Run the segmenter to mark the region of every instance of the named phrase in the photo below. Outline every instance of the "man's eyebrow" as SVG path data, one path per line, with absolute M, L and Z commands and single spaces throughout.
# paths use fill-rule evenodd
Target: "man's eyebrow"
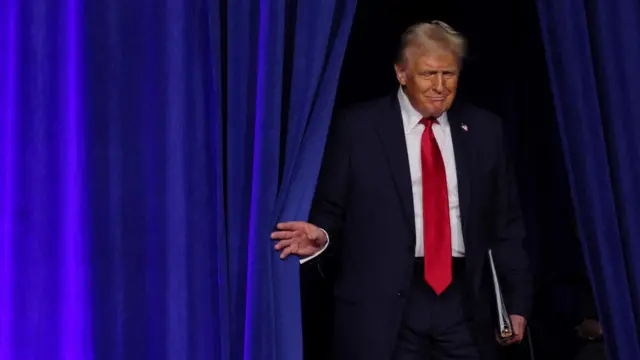
M 418 72 L 455 72 L 459 71 L 457 69 L 452 67 L 453 68 L 428 68 L 419 70 Z

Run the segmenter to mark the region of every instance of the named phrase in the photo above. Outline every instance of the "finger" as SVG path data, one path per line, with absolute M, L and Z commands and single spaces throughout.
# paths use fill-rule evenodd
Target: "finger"
M 520 343 L 522 340 L 522 336 L 516 335 L 513 338 L 502 342 L 504 346 L 505 345 L 514 345 L 512 344 Z
M 510 339 L 506 339 L 501 337 L 497 332 L 496 334 L 496 340 L 502 345 L 508 345 Z
M 293 237 L 295 233 L 291 231 L 276 231 L 271 234 L 271 239 L 276 240 L 280 240 L 289 239 Z
M 292 240 L 282 240 L 278 242 L 277 242 L 275 246 L 274 247 L 275 250 L 279 251 L 285 248 L 290 246 L 293 242 Z
M 284 259 L 290 255 L 295 253 L 295 251 L 297 248 L 297 246 L 287 246 L 282 252 L 280 256 L 281 259 Z
M 512 317 L 512 324 L 513 330 L 515 334 L 520 334 L 524 333 L 525 329 L 525 321 L 522 320 L 522 318 L 516 317 Z
M 292 221 L 294 222 L 284 222 L 277 224 L 277 229 L 280 230 L 286 230 L 293 231 L 297 230 L 305 224 L 302 222 L 296 221 Z
M 513 343 L 518 343 L 522 342 L 523 338 L 523 333 L 518 333 L 520 334 L 516 334 L 513 340 Z
M 514 334 L 512 338 L 506 339 L 502 338 L 497 334 L 496 333 L 496 337 L 499 343 L 504 346 L 512 345 L 513 344 L 522 342 L 523 338 L 523 334 L 522 333 L 514 332 Z

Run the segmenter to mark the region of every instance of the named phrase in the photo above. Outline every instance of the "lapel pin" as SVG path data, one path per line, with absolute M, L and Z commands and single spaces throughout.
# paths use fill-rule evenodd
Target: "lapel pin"
M 468 128 L 466 124 L 462 123 L 461 124 L 461 129 L 466 132 L 468 131 Z

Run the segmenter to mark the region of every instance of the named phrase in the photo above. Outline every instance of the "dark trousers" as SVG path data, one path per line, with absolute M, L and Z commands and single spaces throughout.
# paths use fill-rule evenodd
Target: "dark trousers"
M 606 360 L 606 352 L 603 341 L 598 341 L 596 342 L 588 342 L 583 345 L 580 350 L 575 359 L 576 360 Z
M 424 280 L 424 265 L 421 259 L 417 259 L 414 271 L 414 277 L 405 310 L 393 360 L 479 360 L 478 348 L 470 331 L 471 326 L 469 312 L 470 305 L 466 300 L 464 259 L 453 258 L 453 282 L 439 297 Z

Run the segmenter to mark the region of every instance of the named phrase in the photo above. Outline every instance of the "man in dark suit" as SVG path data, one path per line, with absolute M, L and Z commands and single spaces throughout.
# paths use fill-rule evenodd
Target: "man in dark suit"
M 334 353 L 336 359 L 352 360 L 457 359 L 493 359 L 496 342 L 491 279 L 487 271 L 487 250 L 492 249 L 498 270 L 502 277 L 506 303 L 516 335 L 509 343 L 522 341 L 531 304 L 531 283 L 522 243 L 524 232 L 512 171 L 506 155 L 500 119 L 488 112 L 454 99 L 465 48 L 465 39 L 443 22 L 411 26 L 404 34 L 395 68 L 400 89 L 392 95 L 353 107 L 337 117 L 329 137 L 309 221 L 280 223 L 272 236 L 283 258 L 295 253 L 307 261 L 321 254 L 329 246 L 338 258 L 339 267 L 334 289 L 335 315 Z

